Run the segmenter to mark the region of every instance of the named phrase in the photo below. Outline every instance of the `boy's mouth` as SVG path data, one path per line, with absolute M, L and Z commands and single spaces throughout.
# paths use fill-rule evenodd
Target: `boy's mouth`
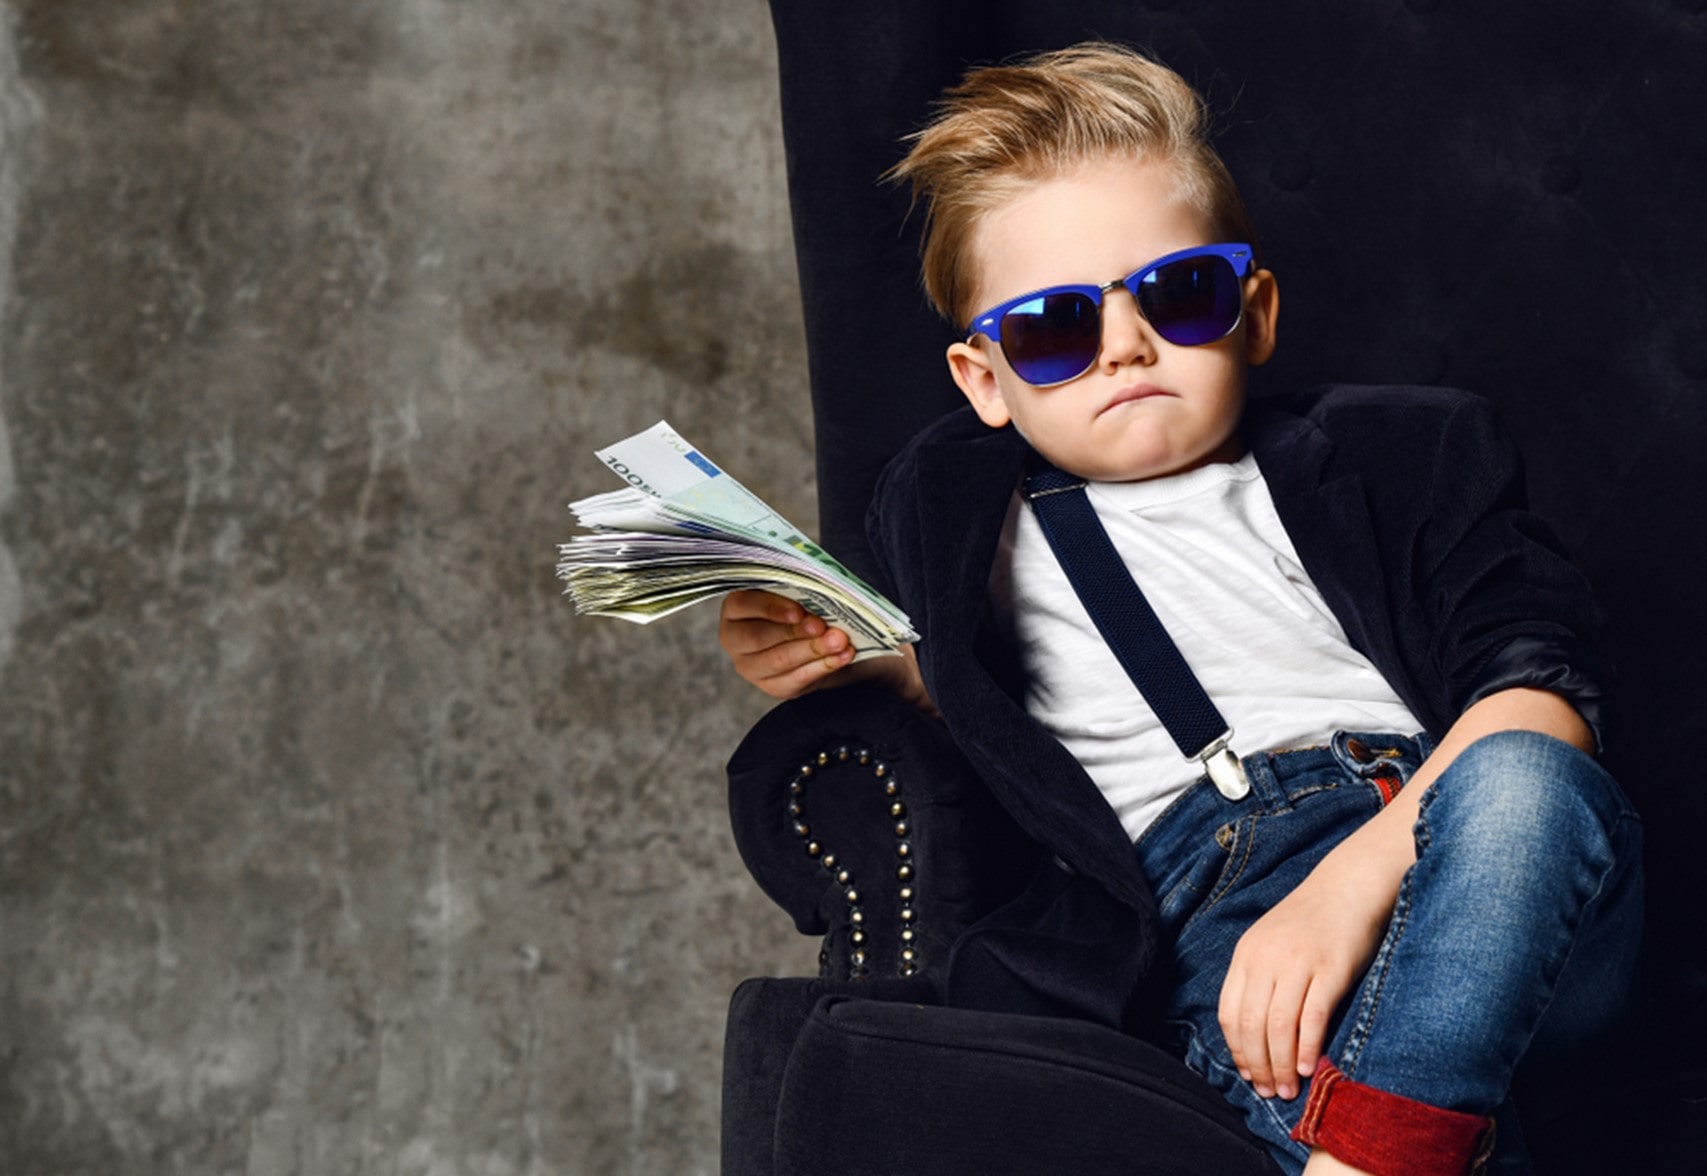
M 1111 398 L 1100 412 L 1106 412 L 1124 404 L 1160 397 L 1175 397 L 1175 394 L 1157 386 L 1145 383 L 1140 383 L 1122 389 Z

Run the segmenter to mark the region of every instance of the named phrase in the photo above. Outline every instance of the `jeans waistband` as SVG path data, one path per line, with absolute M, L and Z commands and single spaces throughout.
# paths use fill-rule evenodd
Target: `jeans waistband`
M 1367 779 L 1394 774 L 1406 781 L 1433 748 L 1433 740 L 1425 733 L 1407 736 L 1394 733 L 1339 731 L 1324 745 L 1261 752 L 1241 757 L 1252 791 L 1239 801 L 1226 800 L 1206 776 L 1190 786 L 1136 839 L 1141 848 L 1164 827 L 1182 820 L 1191 826 L 1204 819 L 1218 822 L 1252 813 L 1285 812 L 1297 797 L 1321 789 L 1324 775 Z
M 1432 742 L 1426 734 L 1407 736 L 1394 733 L 1339 731 L 1325 745 L 1263 752 L 1243 758 L 1259 810 L 1283 810 L 1300 791 L 1314 791 L 1316 779 L 1324 769 L 1337 769 L 1347 775 L 1365 779 L 1392 774 L 1406 780 L 1432 749 Z

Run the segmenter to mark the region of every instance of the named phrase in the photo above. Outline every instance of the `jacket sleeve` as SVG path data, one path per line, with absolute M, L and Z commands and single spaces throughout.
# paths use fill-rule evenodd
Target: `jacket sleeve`
M 1597 748 L 1603 746 L 1605 719 L 1601 673 L 1595 647 L 1600 621 L 1586 578 L 1569 560 L 1549 527 L 1528 507 L 1520 454 L 1487 401 L 1466 395 L 1449 411 L 1438 437 L 1425 521 L 1416 534 L 1413 555 L 1415 600 L 1431 638 L 1425 662 L 1455 713 L 1498 691 L 1517 686 L 1549 689 L 1569 701 L 1593 731 Z

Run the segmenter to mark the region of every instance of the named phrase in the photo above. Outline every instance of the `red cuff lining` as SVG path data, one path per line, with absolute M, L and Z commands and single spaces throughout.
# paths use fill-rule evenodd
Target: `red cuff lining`
M 1493 1123 L 1489 1117 L 1439 1108 L 1348 1079 L 1328 1058 L 1320 1059 L 1300 1121 L 1290 1134 L 1292 1139 L 1326 1151 L 1339 1160 L 1377 1176 L 1454 1176 L 1479 1169 L 1493 1145 Z

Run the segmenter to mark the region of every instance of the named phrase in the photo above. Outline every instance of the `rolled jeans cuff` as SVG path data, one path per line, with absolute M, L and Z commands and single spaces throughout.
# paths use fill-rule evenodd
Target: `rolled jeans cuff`
M 1443 1176 L 1479 1172 L 1493 1147 L 1494 1127 L 1490 1117 L 1439 1108 L 1350 1080 L 1325 1056 L 1318 1063 L 1300 1121 L 1290 1133 L 1293 1140 L 1326 1151 L 1337 1159 L 1376 1176 Z

